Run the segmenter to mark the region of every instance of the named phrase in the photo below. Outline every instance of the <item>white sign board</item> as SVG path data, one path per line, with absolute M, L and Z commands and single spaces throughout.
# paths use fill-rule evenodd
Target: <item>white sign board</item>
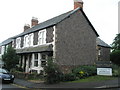
M 112 76 L 112 68 L 97 68 L 97 75 L 101 75 Z

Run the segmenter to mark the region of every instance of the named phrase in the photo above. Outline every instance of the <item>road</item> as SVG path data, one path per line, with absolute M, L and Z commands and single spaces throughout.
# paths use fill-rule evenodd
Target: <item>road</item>
M 1 85 L 0 83 L 0 90 L 27 90 L 25 88 L 14 84 L 9 84 L 5 83 L 7 84 L 3 84 Z

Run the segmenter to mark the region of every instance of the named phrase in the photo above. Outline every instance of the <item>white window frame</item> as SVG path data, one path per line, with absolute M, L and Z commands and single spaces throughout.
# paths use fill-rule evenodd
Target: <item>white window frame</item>
M 46 56 L 47 57 L 45 54 L 41 54 L 41 66 L 43 67 L 47 65 L 47 64 L 46 58 L 47 60 Z M 43 58 L 43 55 L 45 55 L 45 58 Z M 44 62 L 44 63 L 43 64 L 43 62 Z
M 101 48 L 98 48 L 98 54 L 100 57 L 101 53 Z
M 24 38 L 24 47 L 28 47 L 29 45 L 29 35 L 25 35 Z
M 34 34 L 32 33 L 30 34 L 29 35 L 29 46 L 33 46 L 33 39 L 34 35 L 33 37 Z
M 28 35 L 25 35 L 24 38 L 24 47 L 28 47 L 33 46 L 33 40 L 34 36 L 33 35 L 35 34 L 32 33 Z
M 34 55 L 34 67 L 38 67 L 38 53 L 35 53 Z M 36 63 L 35 62 L 37 62 L 37 66 L 35 65 Z M 35 55 L 37 55 L 37 59 L 35 56 Z
M 17 37 L 19 38 L 16 38 L 16 49 L 20 49 L 21 47 L 21 37 Z
M 38 36 L 38 45 L 41 45 L 46 44 L 46 29 L 39 31 Z
M 3 55 L 5 51 L 5 46 L 2 46 L 1 51 L 2 56 Z

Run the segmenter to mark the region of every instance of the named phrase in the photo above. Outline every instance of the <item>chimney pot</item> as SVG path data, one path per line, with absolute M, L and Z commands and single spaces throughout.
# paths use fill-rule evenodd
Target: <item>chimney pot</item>
M 83 8 L 83 1 L 81 0 L 74 0 L 74 9 L 78 8 L 79 6 L 82 10 Z
M 30 25 L 29 24 L 25 24 L 24 27 L 24 31 L 25 31 L 30 28 Z
M 38 25 L 38 18 L 34 17 L 32 17 L 31 24 L 32 27 L 36 25 Z

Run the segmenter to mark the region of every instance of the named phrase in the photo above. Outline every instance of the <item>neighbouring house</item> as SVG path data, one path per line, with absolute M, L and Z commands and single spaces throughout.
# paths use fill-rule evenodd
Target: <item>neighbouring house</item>
M 8 38 L 8 39 L 4 41 L 1 43 L 0 44 L 0 67 L 3 67 L 4 66 L 4 62 L 2 60 L 2 56 L 4 53 L 5 52 L 6 52 L 8 46 L 11 45 L 12 47 L 12 43 L 13 39 L 12 38 Z
M 96 39 L 97 47 L 96 46 L 98 54 L 96 55 L 98 55 L 97 58 L 98 61 L 110 61 L 110 51 L 111 47 L 102 40 L 99 38 Z
M 49 59 L 49 58 L 53 58 L 54 62 L 59 65 L 60 69 L 65 73 L 70 71 L 73 68 L 82 65 L 92 65 L 96 63 L 96 61 L 101 60 L 109 60 L 110 46 L 104 43 L 103 42 L 101 46 L 101 40 L 97 37 L 99 36 L 95 29 L 87 17 L 83 10 L 83 2 L 80 0 L 74 0 L 74 10 L 72 10 L 61 15 L 55 17 L 44 22 L 40 23 L 38 23 L 38 19 L 36 18 L 32 18 L 31 22 L 31 26 L 27 24 L 27 25 L 24 26 L 24 30 L 25 31 L 20 34 L 10 38 L 6 40 L 1 44 L 2 50 L 2 55 L 5 50 L 8 44 L 11 45 L 16 49 L 16 53 L 21 57 L 19 62 L 20 66 L 24 69 L 25 72 L 33 72 L 42 73 L 40 72 L 44 70 L 44 67 Z M 102 56 L 103 53 L 103 57 L 99 58 L 100 51 Z M 108 46 L 103 46 L 106 45 Z

